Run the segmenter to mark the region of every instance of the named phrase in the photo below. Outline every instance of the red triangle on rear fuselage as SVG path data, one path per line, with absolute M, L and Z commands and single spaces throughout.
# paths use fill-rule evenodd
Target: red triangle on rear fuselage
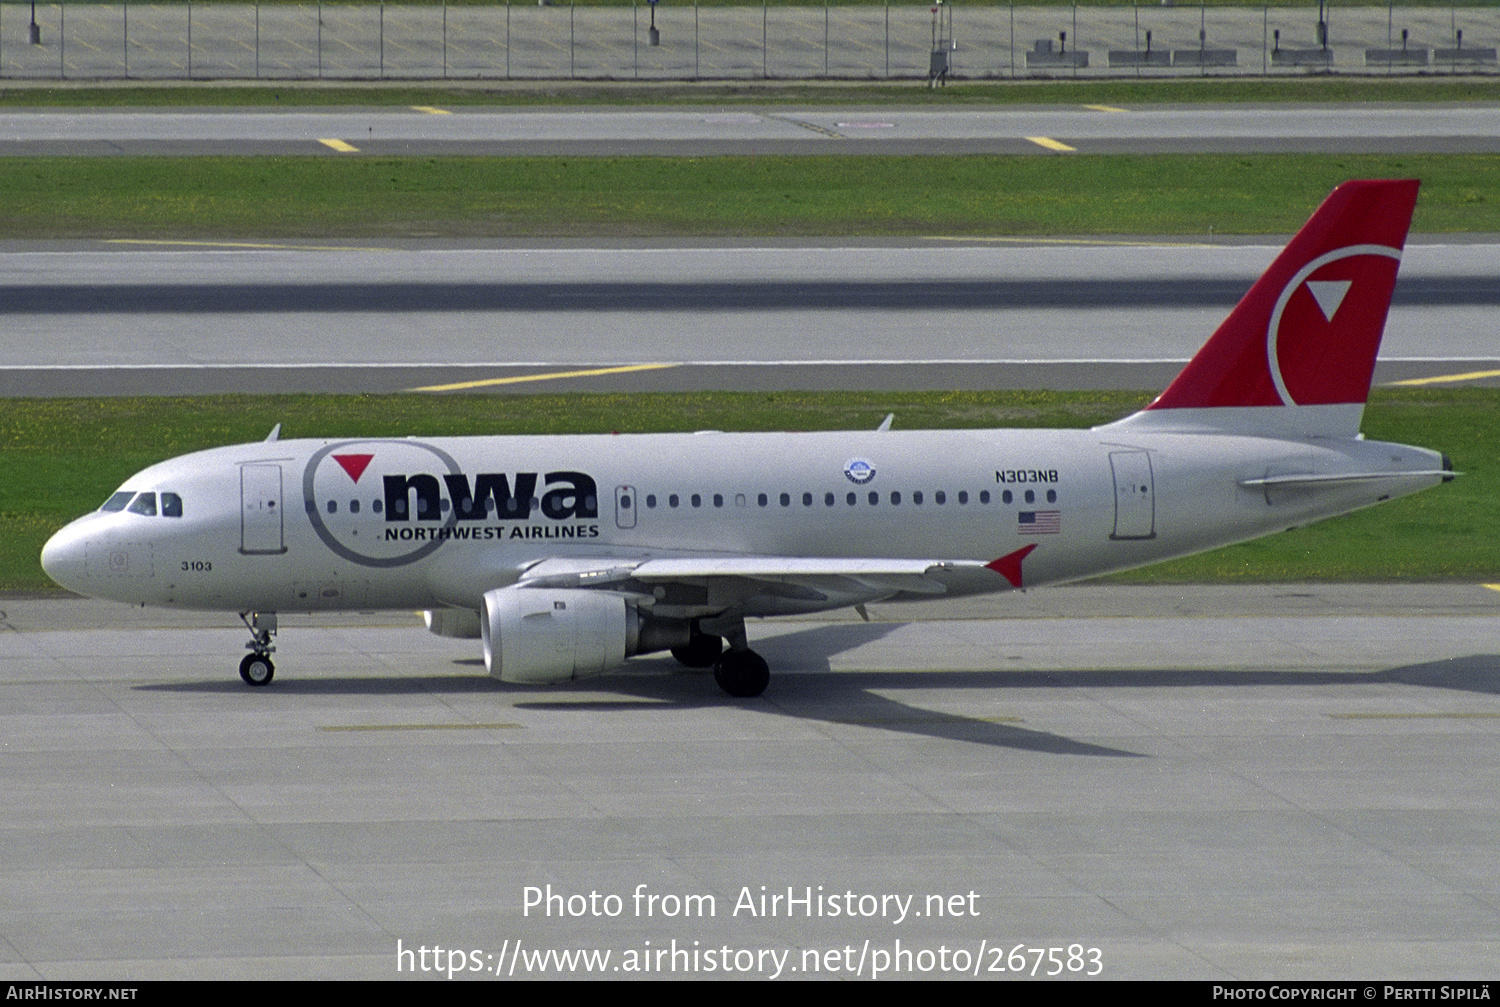
M 373 454 L 346 454 L 344 455 L 332 455 L 333 459 L 343 468 L 353 481 L 357 483 L 368 465 L 373 458 Z

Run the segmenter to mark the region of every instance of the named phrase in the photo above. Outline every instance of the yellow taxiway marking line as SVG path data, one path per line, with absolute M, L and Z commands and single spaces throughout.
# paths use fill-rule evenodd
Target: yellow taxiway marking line
M 1075 148 L 1048 137 L 1042 136 L 1032 136 L 1024 138 L 1028 141 L 1050 150 L 1061 152 L 1074 152 Z
M 1084 245 L 1139 247 L 1203 248 L 1216 247 L 1209 244 L 1200 242 L 1173 242 L 1159 241 L 1155 242 L 1123 240 L 1062 238 L 975 236 L 928 236 L 926 240 L 1023 244 Z
M 409 392 L 436 392 L 462 390 L 483 387 L 572 378 L 616 374 L 671 368 L 679 365 L 671 363 L 650 363 L 614 367 L 523 375 L 420 387 L 408 389 Z
M 522 729 L 524 725 L 518 723 L 498 722 L 493 723 L 415 724 L 388 724 L 320 726 L 317 730 L 333 732 L 375 731 L 456 730 Z
M 452 114 L 451 110 L 430 106 L 410 106 L 413 110 L 430 114 L 441 115 Z
M 1388 383 L 1389 386 L 1418 386 L 1442 383 L 1451 383 L 1488 378 L 1500 377 L 1500 370 L 1487 370 L 1404 380 Z
M 151 239 L 104 239 L 105 243 L 160 246 L 179 246 L 290 250 L 365 251 L 395 251 L 392 247 L 363 246 L 330 246 L 223 241 Z
M 1482 586 L 1488 589 L 1500 592 L 1500 583 L 1486 583 L 1481 585 Z
M 1364 713 L 1326 714 L 1331 719 L 1370 720 L 1393 719 L 1500 719 L 1500 712 L 1447 712 L 1423 713 L 1414 712 L 1410 713 Z
M 1127 109 L 1112 106 L 1097 104 L 1087 104 L 1082 107 L 1091 110 L 1113 113 L 1127 113 Z
M 336 151 L 345 153 L 356 152 L 360 149 L 340 139 L 321 138 L 318 142 Z

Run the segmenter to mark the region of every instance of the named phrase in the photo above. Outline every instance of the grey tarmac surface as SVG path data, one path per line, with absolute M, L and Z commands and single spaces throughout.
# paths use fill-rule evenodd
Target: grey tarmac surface
M 845 154 L 927 155 L 1057 153 L 1059 148 L 1083 153 L 1284 152 L 1345 153 L 1492 153 L 1500 150 L 1500 106 L 1485 103 L 1453 105 L 1423 103 L 1407 105 L 1198 105 L 930 110 L 865 106 L 758 109 L 556 108 L 452 109 L 443 114 L 402 108 L 262 110 L 9 110 L 0 112 L 0 156 L 228 155 L 429 156 L 669 156 Z
M 1248 239 L 1070 239 L 1018 242 L 966 238 L 869 241 L 507 242 L 480 247 L 406 241 L 316 246 L 306 243 L 10 242 L 0 250 L 0 395 L 196 394 L 311 391 L 386 392 L 417 388 L 503 392 L 1052 388 L 1163 388 L 1276 254 L 1279 237 Z M 1487 236 L 1414 237 L 1405 255 L 1375 381 L 1500 382 L 1493 318 L 1500 303 L 1500 245 Z
M 751 636 L 778 672 L 764 698 L 731 702 L 705 676 L 650 657 L 617 674 L 548 690 L 507 686 L 485 678 L 477 642 L 435 639 L 409 614 L 286 617 L 273 686 L 248 690 L 233 672 L 245 633 L 223 616 L 164 613 L 63 598 L 0 598 L 0 767 L 6 779 L 0 828 L 0 972 L 7 980 L 197 978 L 438 978 L 449 965 L 512 974 L 584 975 L 585 967 L 534 966 L 527 956 L 576 949 L 608 954 L 606 976 L 723 977 L 723 961 L 757 976 L 799 976 L 855 977 L 883 964 L 899 975 L 1007 977 L 1013 946 L 1055 948 L 1065 978 L 1099 967 L 1104 978 L 1491 979 L 1499 933 L 1500 592 L 1477 585 L 1277 585 L 1238 587 L 1069 587 L 932 606 L 872 606 L 870 624 L 851 616 L 758 623 Z M 789 892 L 824 911 L 760 914 L 760 897 Z

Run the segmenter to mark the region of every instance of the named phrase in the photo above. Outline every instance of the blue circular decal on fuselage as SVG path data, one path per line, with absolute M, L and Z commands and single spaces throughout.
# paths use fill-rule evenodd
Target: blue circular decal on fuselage
M 861 458 L 855 458 L 847 462 L 844 468 L 844 473 L 849 480 L 857 485 L 864 485 L 870 482 L 877 475 L 874 467 L 868 460 Z

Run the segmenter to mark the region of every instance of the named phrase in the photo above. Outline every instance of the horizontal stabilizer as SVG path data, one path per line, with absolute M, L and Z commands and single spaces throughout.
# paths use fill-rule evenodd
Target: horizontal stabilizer
M 1243 480 L 1238 484 L 1247 488 L 1313 486 L 1328 484 L 1340 484 L 1426 477 L 1450 479 L 1457 473 L 1440 469 L 1433 470 L 1373 472 L 1365 473 L 1304 474 L 1288 474 Z

